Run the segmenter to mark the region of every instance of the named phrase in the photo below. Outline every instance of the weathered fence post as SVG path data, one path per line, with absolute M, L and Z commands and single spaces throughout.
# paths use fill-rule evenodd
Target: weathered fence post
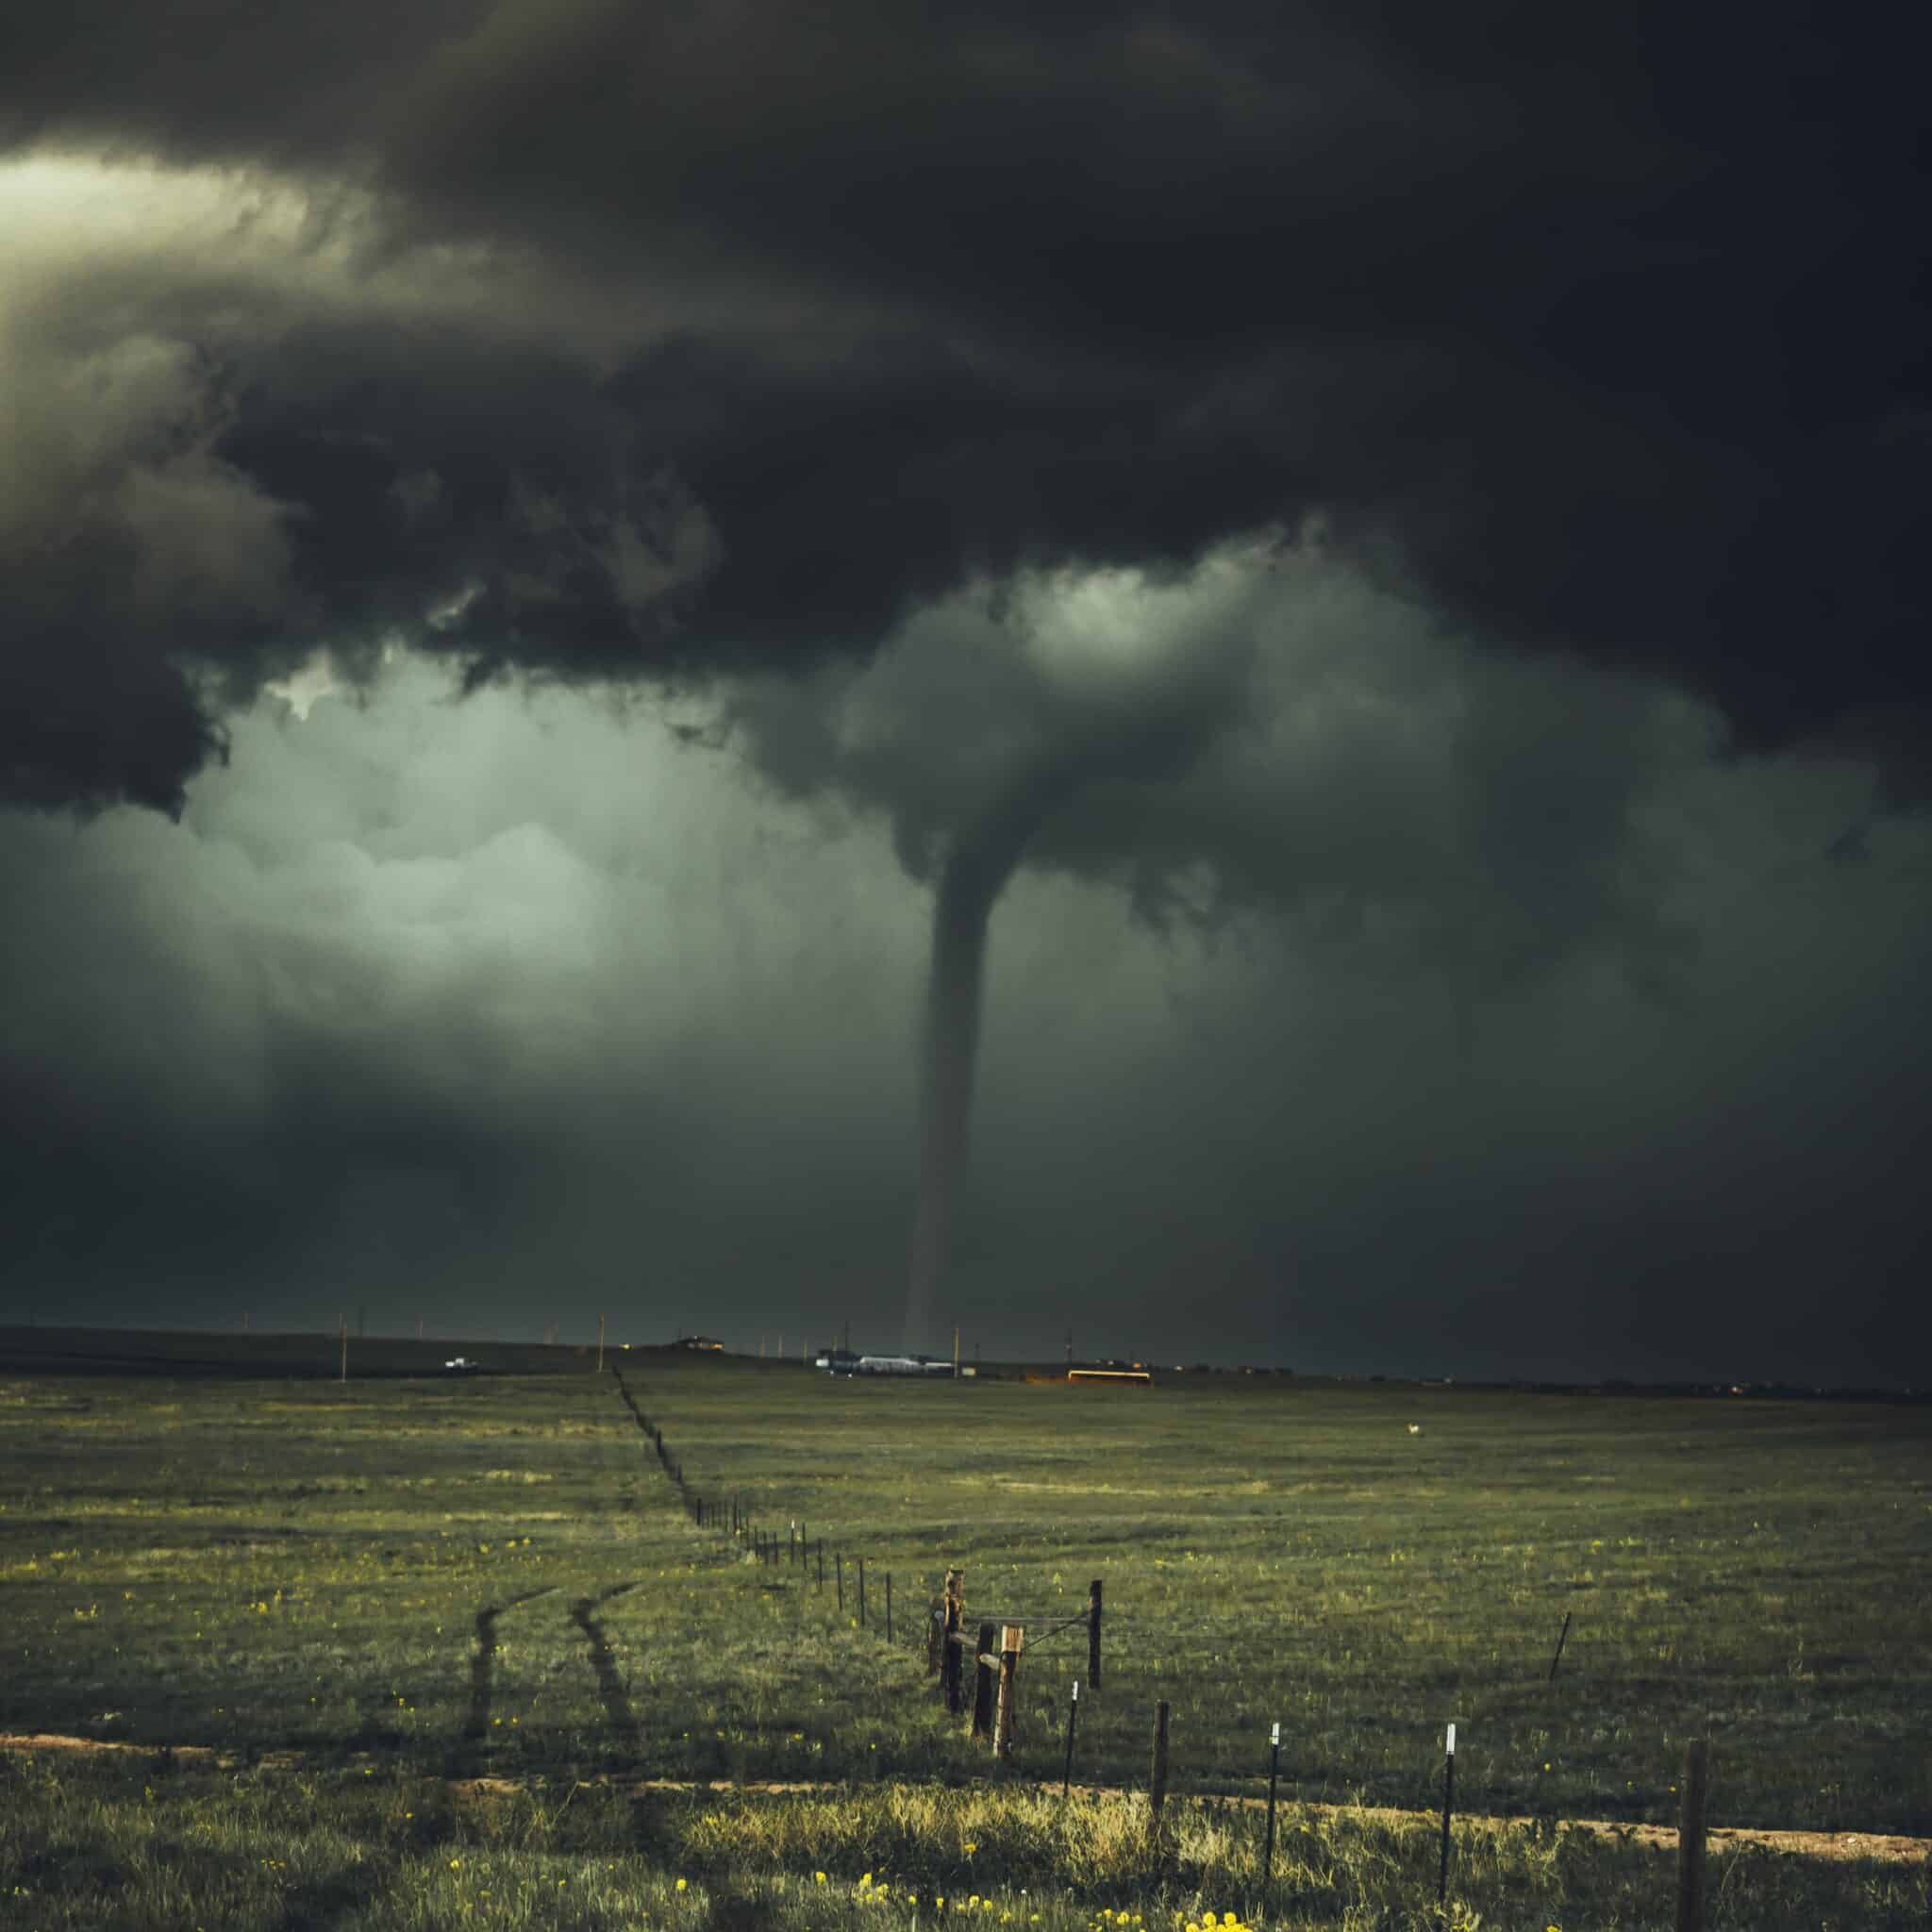
M 995 1685 L 993 1662 L 993 1646 L 996 1640 L 996 1625 L 989 1621 L 979 1624 L 975 1651 L 976 1664 L 975 1690 L 971 1734 L 974 1738 L 991 1737 L 993 1725 Z
M 1450 1855 L 1454 1770 L 1456 1740 L 1456 1724 L 1452 1722 L 1447 1726 L 1439 1875 L 1439 1908 L 1444 1907 L 1446 1901 L 1446 1880 Z
M 1272 1860 L 1275 1833 L 1276 1800 L 1280 1750 L 1280 1724 L 1277 1721 L 1273 1724 L 1263 1864 L 1260 1890 L 1262 1908 L 1264 1915 L 1272 1875 Z
M 1017 1662 L 1024 1644 L 1024 1625 L 1003 1625 L 1000 1638 L 999 1670 L 992 1749 L 996 1759 L 1010 1757 L 1015 1720 L 1015 1699 Z
M 1693 1739 L 1687 1743 L 1680 1790 L 1675 1932 L 1705 1932 L 1706 1819 L 1708 1758 L 1707 1740 Z
M 964 1595 L 964 1571 L 953 1568 L 945 1574 L 945 1613 L 942 1641 L 942 1688 L 947 1713 L 957 1716 L 964 1707 L 961 1641 Z
M 1070 1789 L 1071 1768 L 1074 1751 L 1078 1705 L 1079 1679 L 1075 1676 L 1072 1681 L 1067 1724 L 1062 1790 L 1063 1801 L 1067 1796 Z
M 1149 1835 L 1158 1835 L 1160 1829 L 1168 1778 L 1168 1744 L 1170 1707 L 1165 1699 L 1157 1703 L 1149 1791 Z
M 1101 1683 L 1102 1580 L 1096 1577 L 1091 1582 L 1088 1613 L 1090 1645 L 1089 1652 L 1088 1685 L 1090 1690 L 1099 1690 Z

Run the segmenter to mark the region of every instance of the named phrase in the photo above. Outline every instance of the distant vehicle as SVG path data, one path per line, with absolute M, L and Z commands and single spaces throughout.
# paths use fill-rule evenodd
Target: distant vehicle
M 480 1370 L 481 1364 L 463 1357 L 459 1356 L 446 1360 L 444 1366 L 446 1371 L 461 1373 L 473 1373 Z
M 863 1355 L 842 1348 L 823 1352 L 816 1358 L 816 1366 L 834 1375 L 953 1376 L 955 1368 L 950 1360 L 919 1356 Z

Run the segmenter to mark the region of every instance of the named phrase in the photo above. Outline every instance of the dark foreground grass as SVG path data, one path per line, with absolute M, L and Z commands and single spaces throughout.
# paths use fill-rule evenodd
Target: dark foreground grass
M 1139 1802 L 1008 1791 L 896 1788 L 824 1797 L 632 1795 L 611 1786 L 476 1793 L 391 1771 L 310 1774 L 158 1770 L 150 1765 L 0 1758 L 0 1922 L 21 1932 L 157 1932 L 219 1926 L 328 1928 L 328 1932 L 429 1932 L 472 1924 L 597 1932 L 769 1926 L 786 1932 L 1010 1924 L 1046 1932 L 1177 1932 L 1213 1921 L 1334 1932 L 1435 1926 L 1436 1839 L 1430 1827 L 1352 1814 L 1285 1816 L 1269 1899 L 1260 1899 L 1256 1821 L 1204 1805 L 1177 1803 L 1165 1843 L 1150 1847 Z M 1652 1848 L 1567 1829 L 1468 1827 L 1458 1835 L 1447 1924 L 1454 1928 L 1615 1928 L 1668 1925 L 1673 1897 L 1671 1860 Z M 1744 1852 L 1713 1863 L 1714 1927 L 1917 1932 L 1932 1913 L 1928 1871 Z
M 825 1897 L 786 1903 L 805 1857 L 921 1873 L 892 1806 L 1034 1803 L 1061 1768 L 1059 1717 L 1085 1640 L 1073 1632 L 1028 1649 L 1008 1788 L 951 1798 L 895 1788 L 984 1779 L 989 1760 L 939 1708 L 924 1669 L 923 1615 L 947 1563 L 967 1568 L 969 1625 L 984 1613 L 1077 1611 L 1097 1574 L 1109 1605 L 1105 1690 L 1083 1700 L 1076 1777 L 1143 1787 L 1153 1702 L 1170 1701 L 1176 1795 L 1258 1790 L 1270 1722 L 1283 1722 L 1284 1796 L 1429 1810 L 1440 1797 L 1441 1724 L 1458 1721 L 1460 1808 L 1544 1822 L 1504 1848 L 1486 1924 L 1531 1924 L 1545 1896 L 1529 1882 L 1567 1818 L 1672 1822 L 1684 1738 L 1711 1738 L 1713 1824 L 1868 1832 L 1932 1830 L 1925 1735 L 1932 1709 L 1923 1580 L 1932 1555 L 1932 1419 L 1924 1408 L 1516 1396 L 1208 1379 L 1132 1394 L 1019 1385 L 834 1384 L 798 1369 L 629 1358 L 625 1377 L 701 1491 L 743 1493 L 762 1526 L 825 1540 L 829 1572 L 758 1565 L 726 1539 L 692 1528 L 608 1374 L 351 1383 L 16 1378 L 0 1389 L 0 1729 L 221 1749 L 239 1763 L 299 1754 L 318 1870 L 387 1840 L 334 1816 L 358 1789 L 425 1790 L 428 1777 L 834 1779 L 852 1787 L 798 1831 L 776 1824 L 642 1838 L 636 1812 L 597 1812 L 633 1905 L 702 1852 L 721 1887 L 770 1883 L 767 1914 L 830 1910 Z M 1345 1882 L 1307 1881 L 1306 1924 L 1392 1924 L 1427 1856 L 1394 1828 L 1362 1821 Z M 1014 1825 L 1006 1864 L 1087 1904 L 1194 1900 L 1180 1878 L 1118 1865 L 1104 1882 Z M 1657 1886 L 1654 1855 L 1590 1840 L 1586 1924 L 1654 1923 L 1620 1886 Z M 1776 1880 L 1803 1907 L 1782 1924 L 1885 1924 L 1890 1894 L 1838 1871 Z M 867 1557 L 869 1628 L 833 1602 L 829 1553 Z M 208 1829 L 223 1805 L 282 1805 L 268 1781 L 193 1786 Z M 1746 1855 L 1721 1878 L 1727 1912 L 1792 1861 Z M 428 1924 L 433 1918 L 256 1917 L 237 1907 L 205 1924 Z M 405 1893 L 450 1883 L 403 1847 L 382 1869 Z M 1238 1882 L 1248 1840 L 1238 1832 L 1198 1869 Z M 79 1867 L 29 1885 L 41 1911 L 86 1881 Z M 141 1809 L 123 1792 L 96 1822 L 134 1833 Z M 885 1574 L 894 1576 L 894 1642 L 878 1630 Z M 1566 1610 L 1573 1625 L 1555 1685 L 1548 1659 Z

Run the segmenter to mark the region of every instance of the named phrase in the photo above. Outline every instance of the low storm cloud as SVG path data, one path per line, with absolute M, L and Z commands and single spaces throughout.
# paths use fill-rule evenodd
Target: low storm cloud
M 1927 938 L 1925 288 L 1900 240 L 1924 188 L 1902 54 L 1774 8 L 1746 42 L 1671 11 L 1379 8 L 977 9 L 938 25 L 865 5 L 775 21 L 738 8 L 475 5 L 207 27 L 50 14 L 8 31 L 0 93 L 0 874 L 6 884 L 7 1303 L 21 1318 L 325 1324 L 338 1308 L 530 1332 L 608 1306 L 637 1329 L 976 1337 L 991 1354 L 1058 1347 L 1399 1373 L 1890 1379 L 1926 1336 L 1907 1286 L 1926 1232 L 1907 1151 L 1924 1136 Z

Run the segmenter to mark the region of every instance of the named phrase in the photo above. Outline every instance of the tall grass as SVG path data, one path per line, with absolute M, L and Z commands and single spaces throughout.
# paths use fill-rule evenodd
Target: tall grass
M 1277 1845 L 1273 1890 L 1262 1898 L 1253 1823 L 1183 1802 L 1161 1846 L 1149 1843 L 1144 1808 L 1125 1800 L 1056 1800 L 1036 1793 L 889 1789 L 822 1797 L 630 1794 L 610 1786 L 470 1793 L 443 1783 L 392 1774 L 232 1774 L 0 1759 L 0 1923 L 23 1932 L 174 1932 L 182 1926 L 329 1926 L 339 1932 L 425 1932 L 462 1924 L 549 1928 L 867 1927 L 878 1932 L 936 1924 L 1039 1925 L 1042 1932 L 1129 1932 L 1224 1921 L 1325 1931 L 1435 1926 L 1435 1838 L 1429 1826 L 1359 1814 L 1290 1816 Z M 1656 1851 L 1572 1830 L 1512 1826 L 1460 1836 L 1448 1908 L 1452 1926 L 1595 1928 L 1669 1924 L 1672 1864 Z M 1712 1868 L 1716 1927 L 1838 1926 L 1916 1932 L 1932 1911 L 1932 1875 L 1925 1870 L 1743 1854 Z

